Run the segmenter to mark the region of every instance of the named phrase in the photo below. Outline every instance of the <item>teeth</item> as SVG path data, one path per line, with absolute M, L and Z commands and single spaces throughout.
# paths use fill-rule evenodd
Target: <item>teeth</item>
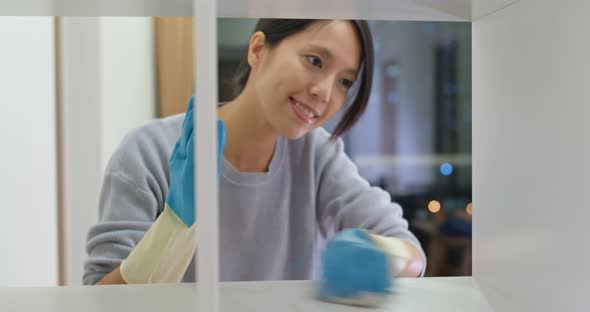
M 310 118 L 314 118 L 315 116 L 312 112 L 305 108 L 303 105 L 296 101 L 294 101 L 295 105 Z

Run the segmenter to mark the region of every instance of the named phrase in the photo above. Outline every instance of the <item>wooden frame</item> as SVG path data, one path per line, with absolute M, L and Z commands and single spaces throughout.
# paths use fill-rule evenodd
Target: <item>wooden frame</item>
M 184 112 L 189 99 L 193 93 L 194 81 L 193 40 L 193 17 L 155 17 L 155 43 L 157 74 L 158 108 L 158 113 L 159 117 L 164 117 Z

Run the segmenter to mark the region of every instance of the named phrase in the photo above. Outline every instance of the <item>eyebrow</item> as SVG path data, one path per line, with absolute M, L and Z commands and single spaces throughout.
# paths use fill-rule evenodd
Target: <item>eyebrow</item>
M 320 54 L 322 54 L 327 58 L 332 59 L 335 57 L 334 56 L 330 50 L 322 46 L 314 45 L 315 44 L 310 44 L 309 47 L 313 49 L 318 50 Z M 357 78 L 358 72 L 358 71 L 352 68 L 348 68 L 350 69 L 345 70 L 355 76 L 355 80 Z

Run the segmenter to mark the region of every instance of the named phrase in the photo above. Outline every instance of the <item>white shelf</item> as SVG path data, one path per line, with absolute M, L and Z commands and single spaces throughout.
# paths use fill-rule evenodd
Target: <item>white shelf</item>
M 248 1 L 238 0 L 219 0 L 218 13 L 219 17 L 257 17 L 296 18 L 329 18 L 391 20 L 422 20 L 445 21 L 469 21 L 471 17 L 471 0 L 320 0 L 277 1 L 261 0 L 252 0 Z
M 472 0 L 471 8 L 471 20 L 474 21 L 492 13 L 498 11 L 511 5 L 521 0 Z
M 300 0 L 296 1 L 288 0 L 218 0 L 218 17 L 250 17 L 317 18 L 351 18 L 397 20 L 467 21 L 471 21 L 507 6 L 519 0 Z M 193 16 L 193 0 L 72 0 L 57 0 L 51 1 L 37 0 L 0 1 L 0 15 L 44 15 L 67 16 Z
M 87 286 L 42 288 L 12 288 L 0 289 L 0 311 L 7 312 L 17 311 L 22 312 L 76 312 L 80 311 L 93 312 L 103 311 L 116 312 L 138 311 L 151 312 L 195 311 L 195 284 L 170 284 L 164 285 Z M 310 312 L 337 312 L 370 311 L 365 308 L 359 308 L 319 301 L 314 298 L 315 282 L 305 281 L 281 281 L 279 282 L 247 282 L 221 283 L 220 291 L 221 299 L 221 312 L 274 312 L 278 311 L 289 312 L 301 311 Z M 400 311 L 409 312 L 422 311 L 453 312 L 492 311 L 471 276 L 470 277 L 410 278 L 397 280 L 395 291 L 386 304 L 376 311 Z

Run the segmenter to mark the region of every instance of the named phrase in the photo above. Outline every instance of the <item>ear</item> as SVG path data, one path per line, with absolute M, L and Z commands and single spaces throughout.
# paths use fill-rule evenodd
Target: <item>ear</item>
M 262 60 L 266 49 L 265 42 L 265 34 L 260 31 L 256 31 L 251 37 L 249 42 L 248 53 L 248 62 L 252 70 L 254 70 L 258 67 Z

